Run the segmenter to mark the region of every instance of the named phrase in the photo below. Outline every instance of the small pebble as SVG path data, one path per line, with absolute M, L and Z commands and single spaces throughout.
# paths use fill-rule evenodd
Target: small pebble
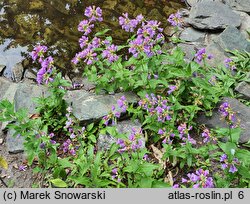
M 1 137 L 0 141 L 0 145 L 2 145 L 4 141 Z

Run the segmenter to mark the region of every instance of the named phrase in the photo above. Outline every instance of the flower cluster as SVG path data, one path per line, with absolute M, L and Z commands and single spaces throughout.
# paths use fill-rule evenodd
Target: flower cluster
M 142 21 L 141 26 L 142 27 L 138 28 L 136 38 L 130 41 L 129 44 L 129 53 L 133 54 L 134 58 L 138 57 L 139 54 L 144 53 L 149 57 L 153 56 L 153 55 L 161 53 L 161 50 L 157 49 L 156 50 L 156 45 L 160 44 L 164 42 L 164 36 L 162 33 L 163 29 L 158 26 L 160 26 L 160 22 L 153 20 L 147 21 L 143 20 L 145 21 Z
M 39 58 L 39 63 L 43 63 L 42 62 L 44 58 L 44 54 L 47 52 L 48 48 L 45 46 L 38 44 L 34 49 L 31 54 L 31 56 L 34 62 Z
M 77 147 L 75 147 L 70 139 L 67 139 L 62 145 L 62 149 L 64 153 L 70 152 L 69 153 L 74 156 L 75 154 L 76 156 L 76 153 Z
M 195 172 L 196 173 L 191 173 L 187 174 L 188 179 L 182 178 L 182 183 L 191 184 L 192 187 L 195 188 L 214 188 L 213 178 L 211 177 L 209 177 L 209 171 L 207 170 L 200 169 Z
M 134 32 L 136 27 L 144 20 L 144 17 L 142 15 L 138 15 L 135 19 L 129 19 L 128 17 L 128 13 L 124 13 L 123 15 L 119 17 L 119 23 L 126 32 Z
M 117 182 L 121 182 L 121 178 L 120 180 L 118 173 L 118 168 L 113 168 L 111 172 L 112 178 L 113 179 L 117 180 Z
M 102 41 L 99 37 L 94 37 L 91 41 L 87 36 L 92 32 L 92 28 L 94 28 L 94 24 L 92 24 L 93 22 L 98 21 L 103 21 L 102 14 L 102 10 L 98 7 L 92 6 L 94 7 L 87 7 L 85 10 L 85 14 L 88 18 L 88 20 L 85 20 L 81 21 L 78 27 L 78 30 L 83 33 L 83 35 L 79 40 L 79 44 L 81 49 L 84 49 L 78 53 L 77 52 L 75 56 L 72 60 L 72 63 L 77 64 L 82 60 L 88 65 L 90 65 L 94 63 L 94 62 L 98 60 L 98 56 L 97 49 L 104 45 L 105 47 L 102 52 L 102 57 L 107 60 L 111 63 L 117 60 L 118 60 L 118 55 L 116 55 L 118 48 L 116 45 L 112 44 L 107 40 Z
M 129 139 L 123 140 L 125 139 L 118 139 L 117 142 L 118 146 L 119 144 L 120 149 L 117 151 L 120 153 L 122 153 L 126 151 L 136 151 L 138 149 L 143 148 L 143 139 L 142 141 L 143 136 L 142 129 L 137 130 L 139 129 L 132 128 L 132 130 L 128 138 Z
M 204 143 L 212 142 L 213 143 L 217 143 L 217 138 L 213 136 L 211 132 L 210 133 L 209 129 L 205 128 L 207 129 L 204 129 L 201 135 L 204 139 L 203 140 Z
M 182 17 L 180 13 L 178 12 L 174 14 L 172 14 L 169 16 L 168 21 L 172 26 L 177 27 L 181 27 L 182 25 L 181 17 L 182 19 Z
M 233 71 L 234 70 L 236 70 L 236 66 L 234 61 L 230 58 L 226 58 L 228 59 L 225 59 L 224 64 L 225 62 L 225 66 Z
M 45 149 L 46 147 L 47 146 L 51 144 L 54 145 L 57 143 L 55 142 L 57 141 L 53 140 L 54 135 L 55 137 L 54 133 L 50 133 L 48 136 L 46 133 L 42 133 L 41 135 L 38 135 L 38 138 L 40 138 L 44 141 L 41 143 L 40 142 L 40 147 L 41 149 Z
M 146 21 L 144 17 L 140 14 L 134 19 L 129 19 L 128 17 L 128 13 L 124 13 L 123 16 L 119 16 L 119 23 L 126 32 L 136 32 L 136 38 L 130 41 L 129 44 L 129 53 L 132 53 L 134 57 L 139 57 L 137 56 L 141 53 L 145 53 L 149 57 L 155 54 L 157 54 L 160 50 L 155 51 L 154 53 L 154 48 L 156 44 L 165 42 L 164 41 L 164 37 L 162 33 L 163 29 L 159 27 L 160 23 L 157 21 L 152 20 L 148 21 Z
M 225 102 L 221 104 L 219 108 L 219 111 L 224 119 L 227 121 L 231 128 L 233 128 L 237 127 L 238 123 L 238 121 L 236 117 L 236 113 L 232 110 L 231 105 L 226 102 Z
M 126 99 L 126 97 L 125 96 L 121 96 L 121 98 L 117 100 L 117 103 L 119 110 L 116 110 L 116 108 L 113 104 L 110 114 L 107 115 L 103 117 L 104 124 L 107 126 L 110 120 L 112 119 L 112 124 L 113 126 L 116 122 L 116 118 L 120 118 L 121 114 L 121 113 L 125 113 L 127 110 L 128 105 Z
M 203 48 L 199 50 L 198 50 L 196 54 L 195 55 L 195 61 L 200 64 L 200 63 L 206 59 L 210 60 L 211 59 L 214 57 L 210 54 L 206 54 L 206 50 L 207 49 Z
M 37 73 L 37 80 L 38 84 L 40 84 L 44 82 L 47 84 L 49 82 L 53 81 L 53 78 L 51 77 L 53 69 L 54 69 L 54 59 L 50 56 L 46 58 L 44 56 L 47 50 L 47 46 L 37 45 L 33 50 L 31 54 L 32 59 L 35 61 L 38 59 L 38 61 L 41 65 L 41 67 Z
M 228 169 L 229 169 L 230 174 L 231 173 L 234 173 L 238 171 L 239 170 L 235 167 L 238 165 L 239 165 L 239 161 L 236 157 L 231 160 L 231 162 L 229 162 L 228 156 L 225 154 L 223 154 L 220 158 L 221 166 L 223 170 Z
M 94 28 L 94 24 L 93 23 L 97 21 L 103 21 L 102 14 L 102 10 L 98 7 L 93 6 L 93 7 L 90 6 L 85 9 L 85 14 L 88 18 L 88 20 L 84 20 L 79 23 L 78 27 L 78 31 L 82 32 L 83 36 L 79 39 L 79 44 L 82 49 L 84 49 L 80 52 L 76 54 L 72 61 L 74 64 L 78 64 L 81 59 L 84 59 L 84 62 L 88 65 L 92 64 L 93 62 L 97 60 L 97 54 L 95 51 L 95 49 L 100 47 L 101 43 L 100 39 L 96 37 L 93 38 L 91 42 L 90 42 L 88 37 L 86 36 L 88 35 L 92 32 L 92 28 Z
M 150 116 L 152 116 L 156 115 L 157 117 L 157 121 L 163 123 L 167 121 L 171 120 L 170 111 L 171 108 L 167 104 L 168 101 L 161 96 L 155 96 L 154 94 L 148 95 L 148 93 L 145 97 L 145 99 L 140 100 L 138 104 L 145 110 L 149 113 Z
M 117 60 L 118 60 L 118 55 L 116 55 L 116 53 L 118 49 L 119 48 L 115 45 L 113 44 L 109 46 L 108 47 L 107 45 L 105 50 L 103 50 L 102 55 L 102 57 L 108 59 L 109 62 L 111 63 Z
M 159 136 L 160 134 L 162 138 L 164 138 L 162 142 L 164 144 L 169 143 L 167 144 L 172 144 L 173 140 L 175 136 L 175 134 L 170 132 L 167 132 L 165 128 L 161 129 L 159 129 L 158 132 Z
M 190 130 L 192 130 L 192 126 L 191 126 L 188 128 L 186 123 L 182 123 L 184 124 L 180 124 L 178 127 L 179 135 L 180 135 L 180 139 L 185 142 L 187 142 L 187 141 L 191 143 L 192 144 L 196 144 L 196 140 L 195 140 L 192 138 L 191 137 L 189 133 Z

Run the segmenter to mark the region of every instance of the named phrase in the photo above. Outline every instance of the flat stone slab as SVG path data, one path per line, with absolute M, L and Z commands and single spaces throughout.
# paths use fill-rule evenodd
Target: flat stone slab
M 241 21 L 240 16 L 234 12 L 233 11 L 229 6 L 217 1 L 203 1 L 196 4 L 191 8 L 189 17 L 188 22 L 190 24 L 194 27 L 200 29 L 213 30 L 224 29 L 229 25 L 236 27 L 240 27 Z
M 5 78 L 4 77 L 0 77 L 0 100 L 6 99 L 12 102 L 13 102 L 15 93 L 17 89 L 18 85 L 15 83 L 13 83 Z
M 48 96 L 49 92 L 48 94 L 47 87 L 45 86 L 40 86 L 27 83 L 19 83 L 15 93 L 14 98 L 15 110 L 17 111 L 21 109 L 22 108 L 27 108 L 30 114 L 35 113 L 36 104 L 33 100 L 34 98 L 44 96 Z
M 190 27 L 189 27 L 185 29 L 181 32 L 180 37 L 181 40 L 184 40 L 188 42 L 200 42 L 204 41 L 205 37 L 205 33 Z
M 232 26 L 228 26 L 218 37 L 214 39 L 214 42 L 219 44 L 220 47 L 224 50 L 231 50 L 246 51 L 250 52 L 250 42 L 247 41 L 240 31 L 236 28 Z
M 134 122 L 130 120 L 128 120 L 126 121 L 119 122 L 114 126 L 116 127 L 118 132 L 123 134 L 127 134 L 128 135 L 132 133 L 132 130 L 133 128 L 139 131 L 140 130 L 142 125 L 136 119 Z M 100 134 L 97 141 L 97 146 L 98 150 L 108 150 L 113 143 L 116 143 L 118 138 L 113 137 L 115 136 L 109 135 L 104 135 Z M 143 142 L 143 146 L 145 146 L 145 138 L 141 138 Z
M 239 83 L 237 87 L 234 89 L 241 94 L 242 94 L 245 99 L 250 100 L 250 84 L 246 82 L 243 82 Z
M 74 91 L 69 91 L 65 97 L 65 100 L 72 106 L 74 115 L 78 120 L 83 121 L 94 120 L 99 119 L 106 115 L 111 111 L 112 105 L 116 106 L 117 108 L 117 100 L 123 95 L 125 96 L 128 102 L 133 103 L 137 102 L 138 101 L 138 97 L 134 94 L 129 92 L 125 93 L 121 93 L 112 95 L 97 95 L 91 94 L 84 90 L 76 90 Z
M 197 118 L 197 122 L 200 124 L 204 124 L 209 128 L 228 128 L 228 124 L 223 120 L 221 120 L 221 115 L 218 111 L 219 106 L 224 102 L 228 102 L 230 105 L 232 109 L 236 114 L 236 116 L 240 121 L 240 126 L 242 129 L 241 135 L 239 140 L 239 144 L 246 143 L 250 140 L 250 107 L 247 106 L 240 102 L 236 99 L 230 98 L 225 97 L 218 105 L 216 109 L 213 112 L 213 113 L 212 117 L 207 117 L 203 114 L 202 114 Z
M 232 9 L 245 12 L 248 13 L 250 13 L 250 1 L 248 0 L 224 0 L 226 4 L 228 4 Z
M 24 147 L 23 145 L 24 141 L 24 137 L 20 136 L 21 135 L 16 136 L 12 136 L 15 134 L 15 130 L 11 129 L 9 130 L 8 130 L 6 139 L 7 149 L 9 153 L 14 153 L 12 154 L 20 153 L 24 151 Z

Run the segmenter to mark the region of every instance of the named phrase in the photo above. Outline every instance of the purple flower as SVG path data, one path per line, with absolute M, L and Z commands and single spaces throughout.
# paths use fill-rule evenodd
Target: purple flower
M 46 145 L 43 141 L 40 145 L 41 150 L 42 149 L 45 149 Z
M 174 183 L 173 188 L 180 188 L 179 184 L 175 184 Z
M 103 58 L 107 58 L 110 63 L 111 63 L 118 60 L 118 56 L 116 54 L 117 48 L 118 50 L 117 46 L 116 46 L 113 44 L 111 45 L 104 50 L 103 49 L 102 56 Z
M 238 158 L 234 158 L 230 160 L 226 154 L 224 154 L 220 157 L 221 167 L 224 171 L 225 170 L 229 168 L 228 172 L 233 173 L 237 172 L 238 170 L 235 165 L 239 165 L 240 164 Z
M 97 9 L 94 5 L 93 7 L 90 6 L 86 8 L 85 11 L 85 16 L 87 16 L 88 17 L 90 22 L 99 21 L 103 21 L 102 15 L 102 11 L 100 7 L 97 7 Z
M 221 166 L 224 171 L 227 167 L 228 169 L 228 165 L 224 163 L 222 164 L 221 165 Z
M 169 95 L 177 89 L 177 87 L 172 85 L 171 85 L 167 88 L 169 88 L 169 92 L 168 90 L 167 92 Z
M 143 19 L 143 16 L 141 15 L 137 16 L 137 18 L 135 19 L 131 19 L 131 21 L 128 17 L 128 13 L 123 13 L 123 16 L 120 16 L 119 19 L 119 23 L 126 32 L 134 32 L 134 30 L 137 26 Z
M 228 68 L 232 70 L 232 71 L 236 69 L 236 67 L 235 63 L 232 59 L 228 58 L 227 59 L 226 58 L 224 62 L 226 67 L 227 68 Z
M 207 55 L 206 53 L 206 49 L 205 48 L 201 48 L 200 51 L 199 49 L 195 55 L 195 61 L 200 64 L 203 60 L 208 59 L 212 59 L 213 56 L 210 54 Z
M 181 17 L 180 13 L 178 12 L 175 14 L 171 14 L 168 19 L 168 22 L 173 26 L 177 27 L 181 27 L 182 26 Z
M 238 171 L 238 169 L 236 168 L 234 164 L 230 165 L 230 167 L 229 172 L 234 173 Z
M 37 75 L 37 79 L 36 79 L 39 85 L 40 84 L 43 82 L 44 76 L 46 73 L 46 69 L 45 68 L 41 68 L 38 72 Z
M 88 37 L 84 36 L 82 36 L 79 40 L 79 44 L 82 49 L 88 44 Z
M 214 188 L 213 179 L 212 177 L 209 177 L 209 171 L 207 170 L 200 169 L 195 172 L 196 173 L 191 173 L 187 174 L 188 179 L 184 178 L 182 178 L 182 183 L 190 184 L 193 188 Z
M 20 170 L 18 171 L 26 171 L 27 166 L 21 165 L 20 165 L 18 169 Z
M 201 135 L 204 139 L 203 140 L 204 143 L 212 142 L 215 143 L 217 142 L 217 139 L 214 137 L 212 135 L 209 130 L 210 129 L 205 128 L 207 129 L 204 129 Z
M 41 62 L 44 56 L 44 53 L 48 51 L 46 50 L 49 49 L 45 46 L 39 45 L 37 45 L 33 50 L 31 53 L 31 58 L 32 56 L 33 61 L 36 61 L 39 56 L 39 62 Z
M 80 22 L 78 26 L 78 31 L 85 33 L 83 34 L 85 35 L 89 35 L 87 34 L 91 33 L 92 30 L 91 30 L 94 26 L 94 24 L 89 24 L 91 23 L 87 20 L 84 20 Z
M 161 129 L 159 129 L 158 134 L 162 135 L 166 132 Z
M 219 112 L 220 112 L 223 118 L 225 118 L 226 122 L 227 121 L 231 128 L 233 128 L 237 126 L 237 122 L 238 122 L 234 111 L 232 109 L 230 105 L 226 102 L 225 102 L 221 104 L 219 108 Z
M 228 155 L 224 154 L 220 157 L 220 162 L 225 162 L 223 161 L 227 160 L 227 156 Z
M 121 108 L 122 112 L 126 112 L 127 108 L 126 100 L 125 96 L 122 96 L 121 98 L 117 100 L 118 107 Z

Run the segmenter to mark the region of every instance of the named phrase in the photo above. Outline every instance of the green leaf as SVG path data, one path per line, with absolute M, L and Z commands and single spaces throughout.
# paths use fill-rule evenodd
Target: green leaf
M 53 179 L 49 181 L 56 187 L 63 188 L 67 188 L 68 186 L 64 181 L 58 178 L 57 179 Z
M 72 167 L 72 163 L 68 161 L 70 160 L 68 158 L 64 158 L 62 159 L 58 159 L 58 164 L 63 168 L 67 168 Z
M 97 142 L 96 137 L 96 136 L 92 134 L 88 136 L 88 139 L 92 140 L 91 141 L 91 142 L 96 143 Z
M 154 180 L 153 178 L 152 178 L 145 177 L 141 179 L 140 182 L 140 188 L 151 188 L 152 186 L 152 184 Z
M 219 142 L 218 144 L 219 146 L 223 151 L 224 152 L 228 155 L 231 155 L 231 149 L 232 149 L 236 150 L 237 148 L 236 144 L 234 143 L 229 142 L 225 143 Z
M 91 131 L 93 128 L 94 127 L 94 123 L 91 123 L 91 124 L 87 126 L 87 131 Z
M 0 167 L 5 168 L 3 169 L 8 169 L 8 164 L 6 160 L 1 156 L 0 157 Z
M 101 31 L 96 33 L 95 35 L 96 37 L 101 36 L 105 34 L 112 29 L 105 29 Z

